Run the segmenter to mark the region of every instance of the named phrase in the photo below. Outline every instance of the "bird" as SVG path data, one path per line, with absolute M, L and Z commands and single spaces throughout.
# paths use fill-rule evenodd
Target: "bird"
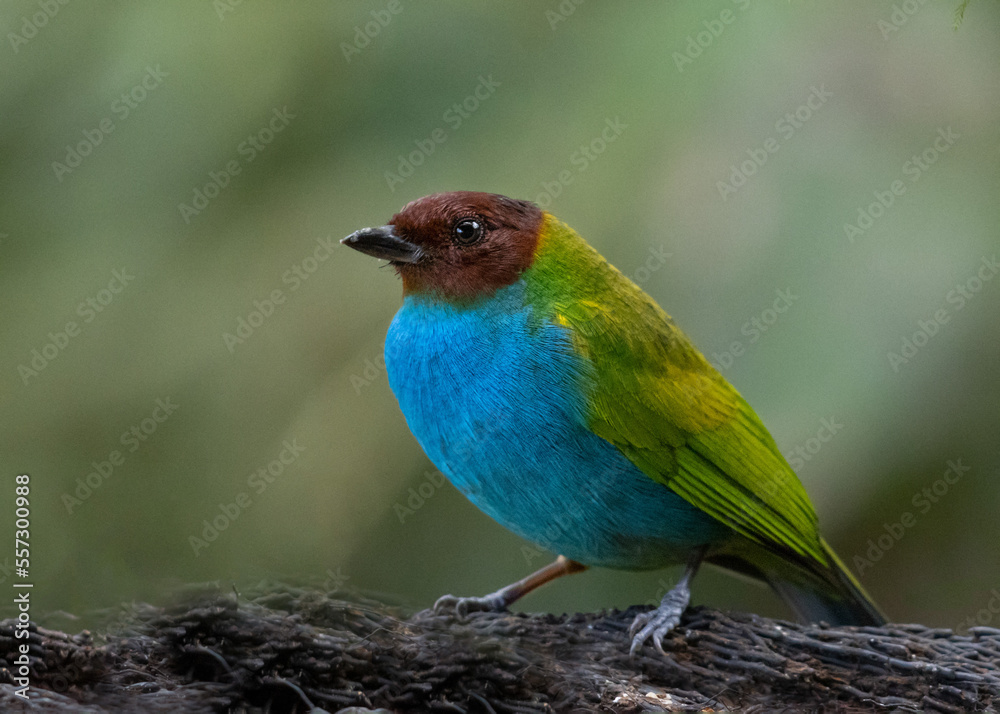
M 629 629 L 631 655 L 649 642 L 663 654 L 662 639 L 678 626 L 690 600 L 690 583 L 704 562 L 769 584 L 801 621 L 860 626 L 885 624 L 884 615 L 819 533 L 817 514 L 803 486 L 757 414 L 648 294 L 615 268 L 573 229 L 534 203 L 485 192 L 455 191 L 430 195 L 408 203 L 384 225 L 355 231 L 340 242 L 366 255 L 387 260 L 401 279 L 404 299 L 387 332 L 384 353 L 388 381 L 411 432 L 430 460 L 472 503 L 507 529 L 558 554 L 555 561 L 521 580 L 482 597 L 443 596 L 434 604 L 434 611 L 503 611 L 530 591 L 557 578 L 593 567 L 641 571 L 683 564 L 683 575 L 655 609 L 637 614 Z

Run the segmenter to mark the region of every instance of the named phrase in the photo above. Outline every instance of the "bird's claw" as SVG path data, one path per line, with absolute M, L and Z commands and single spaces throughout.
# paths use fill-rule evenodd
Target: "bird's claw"
M 679 625 L 681 617 L 689 602 L 690 592 L 685 588 L 670 591 L 663 599 L 659 607 L 655 610 L 638 614 L 629 628 L 629 634 L 632 638 L 630 649 L 630 656 L 634 655 L 647 640 L 651 638 L 654 646 L 661 654 L 666 655 L 662 645 L 663 638 Z
M 441 597 L 437 600 L 432 608 L 435 614 L 441 614 L 448 610 L 453 610 L 459 617 L 464 618 L 471 612 L 501 612 L 506 610 L 506 604 L 497 594 L 493 594 L 481 597 L 457 597 L 449 594 Z

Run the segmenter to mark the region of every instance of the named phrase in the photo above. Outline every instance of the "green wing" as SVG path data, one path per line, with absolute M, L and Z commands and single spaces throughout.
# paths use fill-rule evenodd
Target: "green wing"
M 754 542 L 795 560 L 830 564 L 818 532 L 816 515 L 803 487 L 756 414 L 734 388 L 721 376 L 654 302 L 570 230 L 553 220 L 528 282 L 535 289 L 532 299 L 572 332 L 575 349 L 593 364 L 595 381 L 590 398 L 589 425 L 594 432 L 619 448 L 644 473 Z

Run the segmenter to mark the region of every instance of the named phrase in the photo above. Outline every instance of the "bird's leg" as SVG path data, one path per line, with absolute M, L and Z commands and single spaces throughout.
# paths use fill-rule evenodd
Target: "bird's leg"
M 661 654 L 665 654 L 662 645 L 663 638 L 680 623 L 680 619 L 690 600 L 690 581 L 697 572 L 706 552 L 706 547 L 701 547 L 694 551 L 680 580 L 663 598 L 659 607 L 655 610 L 638 614 L 629 629 L 629 634 L 633 637 L 630 649 L 631 656 L 651 637 L 654 645 Z
M 506 610 L 514 602 L 535 589 L 561 576 L 586 570 L 587 566 L 560 555 L 555 561 L 521 580 L 483 597 L 456 597 L 452 595 L 445 595 L 438 599 L 432 608 L 436 613 L 446 609 L 454 609 L 459 616 L 465 616 L 468 612 L 483 611 L 497 612 Z

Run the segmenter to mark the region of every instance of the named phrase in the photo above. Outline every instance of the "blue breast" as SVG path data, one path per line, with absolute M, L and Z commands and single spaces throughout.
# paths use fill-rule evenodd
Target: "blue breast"
M 586 428 L 586 406 L 591 380 L 589 363 L 574 352 L 568 329 L 536 316 L 525 302 L 525 285 L 519 282 L 472 306 L 460 307 L 427 298 L 408 295 L 388 331 L 385 348 L 388 379 L 411 430 L 432 462 L 478 507 L 513 532 L 548 549 L 586 564 L 629 569 L 652 568 L 685 561 L 690 548 L 725 538 L 731 531 L 637 469 L 618 449 Z

